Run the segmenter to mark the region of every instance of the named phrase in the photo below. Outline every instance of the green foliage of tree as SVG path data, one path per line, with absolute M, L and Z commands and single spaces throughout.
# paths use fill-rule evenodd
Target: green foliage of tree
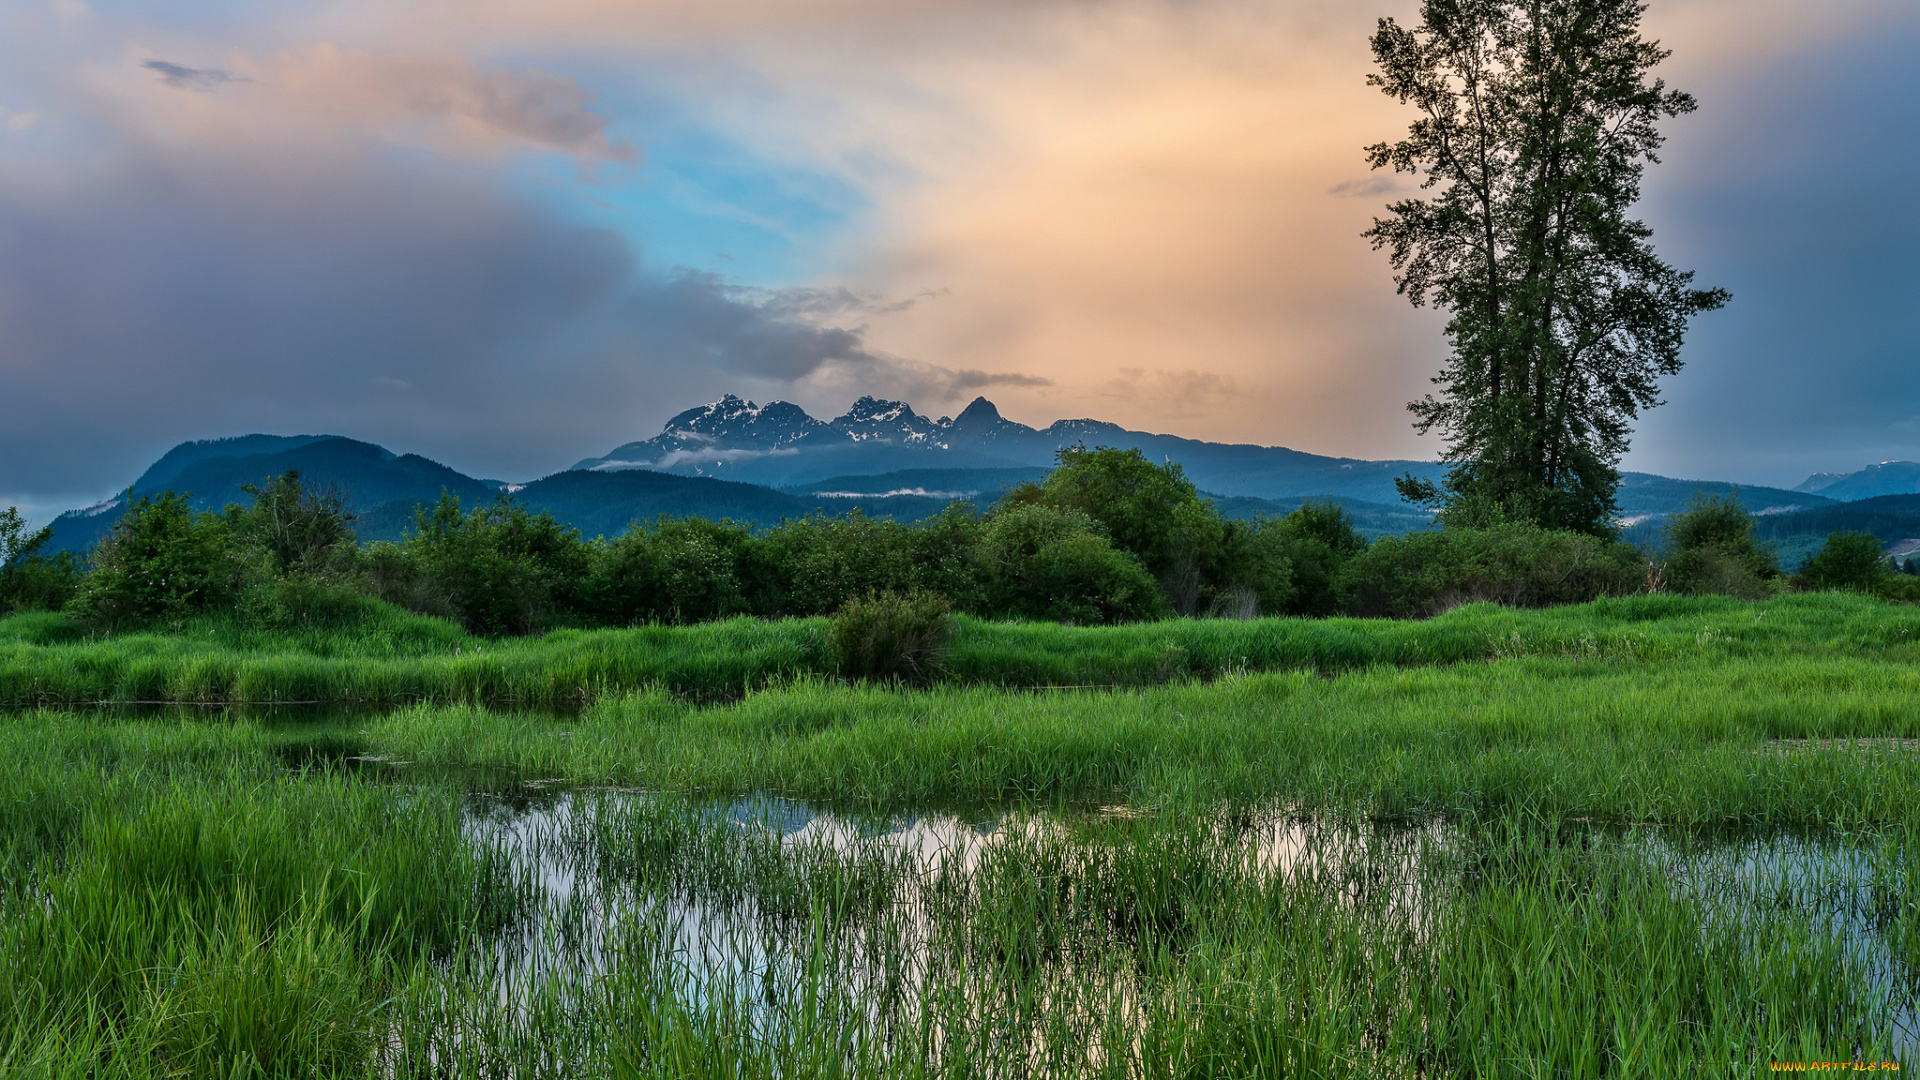
M 235 555 L 229 523 L 220 515 L 198 513 L 188 504 L 188 496 L 169 492 L 139 498 L 94 549 L 90 560 L 92 567 L 74 601 L 76 611 L 87 620 L 110 628 L 182 619 L 231 602 L 242 584 L 241 564 Z
M 320 574 L 340 570 L 350 559 L 355 540 L 353 514 L 349 511 L 345 492 L 332 488 L 319 490 L 303 487 L 298 471 L 289 471 L 260 485 L 246 484 L 242 488 L 253 500 L 249 508 L 230 507 L 229 518 L 236 535 L 251 543 L 263 557 L 268 573 L 278 576 L 301 573 Z
M 1339 614 L 1346 607 L 1342 571 L 1348 561 L 1368 548 L 1368 544 L 1339 503 L 1308 501 L 1274 525 L 1277 551 L 1288 560 L 1292 595 L 1285 608 L 1268 610 L 1273 614 L 1324 616 Z
M 1464 603 L 1490 601 L 1513 607 L 1539 607 L 1635 593 L 1644 588 L 1644 562 L 1631 545 L 1569 530 L 1548 530 L 1524 523 L 1512 522 L 1485 528 L 1451 527 L 1380 539 L 1342 566 L 1340 588 L 1351 614 L 1405 618 L 1430 616 Z
M 590 581 L 588 609 L 604 622 L 616 625 L 654 622 L 687 623 L 745 613 L 770 614 L 767 600 L 773 574 L 762 567 L 763 555 L 749 529 L 731 522 L 689 518 L 662 517 L 648 525 L 637 525 L 615 540 L 599 545 Z
M 1441 431 L 1452 468 L 1440 487 L 1407 478 L 1402 494 L 1465 512 L 1453 524 L 1484 526 L 1502 518 L 1608 536 L 1616 513 L 1617 464 L 1639 411 L 1658 405 L 1658 379 L 1677 372 L 1687 320 L 1728 301 L 1725 290 L 1692 288 L 1692 274 L 1669 267 L 1653 253 L 1650 228 L 1629 216 L 1644 172 L 1663 142 L 1657 123 L 1695 110 L 1695 100 L 1649 75 L 1669 53 L 1638 33 L 1644 5 L 1635 0 L 1425 0 L 1417 27 L 1382 19 L 1371 43 L 1378 70 L 1368 82 L 1419 113 L 1404 139 L 1367 148 L 1372 167 L 1416 174 L 1430 196 L 1396 201 L 1365 235 L 1389 253 L 1399 291 L 1418 307 L 1430 302 L 1448 311 L 1451 355 L 1434 381 L 1440 391 L 1411 404 L 1419 431 Z
M 759 541 L 772 573 L 771 589 L 760 606 L 791 614 L 816 614 L 836 611 L 853 599 L 881 592 L 908 593 L 919 584 L 920 575 L 913 526 L 890 520 L 869 518 L 857 510 L 833 519 L 822 515 L 784 523 L 762 534 Z
M 1780 576 L 1778 560 L 1771 546 L 1758 539 L 1754 520 L 1734 496 L 1714 497 L 1701 493 L 1667 523 L 1664 573 L 1669 589 L 1689 595 L 1719 594 L 1754 599 L 1770 594 L 1768 582 Z
M 474 632 L 492 635 L 531 633 L 579 609 L 579 591 L 589 572 L 589 554 L 576 529 L 560 525 L 547 513 L 535 515 L 504 497 L 463 514 L 458 497 L 445 492 L 433 509 L 417 511 L 414 532 L 401 546 L 400 559 L 383 552 L 378 560 L 403 565 L 387 570 L 413 591 L 408 598 L 457 617 Z
M 1111 544 L 1098 523 L 1085 513 L 1038 504 L 1001 507 L 985 521 L 977 551 L 983 573 L 982 608 L 991 613 L 1085 624 L 1136 621 L 1166 614 L 1167 602 L 1153 577 L 1134 555 Z
M 1009 506 L 1035 504 L 1085 515 L 1099 523 L 1114 546 L 1135 556 L 1160 582 L 1177 612 L 1190 615 L 1201 607 L 1210 581 L 1217 580 L 1224 551 L 1225 525 L 1210 501 L 1202 498 L 1179 464 L 1152 465 L 1138 449 L 1088 448 L 1078 444 L 1058 450 L 1056 466 L 1039 485 L 1021 485 L 1002 501 Z
M 1231 617 L 1255 617 L 1293 612 L 1299 592 L 1295 583 L 1294 542 L 1275 519 L 1260 518 L 1252 521 L 1227 521 L 1223 539 L 1223 577 L 1226 587 L 1217 591 L 1210 614 Z
M 0 614 L 21 610 L 58 610 L 76 594 L 82 581 L 79 566 L 70 553 L 44 554 L 44 548 L 52 537 L 51 525 L 29 532 L 24 518 L 15 507 L 9 506 L 0 511 Z
M 1803 564 L 1795 583 L 1805 589 L 1878 593 L 1894 574 L 1880 542 L 1873 534 L 1862 532 L 1837 532 L 1829 535 L 1821 550 Z

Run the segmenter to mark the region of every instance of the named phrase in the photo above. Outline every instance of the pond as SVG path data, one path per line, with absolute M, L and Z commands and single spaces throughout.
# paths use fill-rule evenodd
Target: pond
M 1821 1059 L 1905 1060 L 1920 1042 L 1913 963 L 1920 940 L 1908 890 L 1916 852 L 1905 834 L 1822 837 L 1503 821 L 1379 823 L 1277 807 L 1093 806 L 861 814 L 771 796 L 712 800 L 495 774 L 471 777 L 466 830 L 471 843 L 509 865 L 525 902 L 514 924 L 448 962 L 434 1058 L 511 1061 L 569 1053 L 649 1065 L 758 1061 L 774 1074 L 942 1072 L 970 1060 L 988 1075 L 1156 1075 L 1167 1062 L 1230 1076 L 1303 1069 L 1376 1076 L 1528 1071 L 1525 1062 L 1770 1059 L 1818 1047 Z M 407 765 L 361 762 L 405 787 Z

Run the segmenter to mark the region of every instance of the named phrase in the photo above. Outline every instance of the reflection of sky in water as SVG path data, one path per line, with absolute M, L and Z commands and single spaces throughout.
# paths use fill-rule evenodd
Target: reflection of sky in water
M 697 999 L 715 985 L 739 986 L 793 978 L 812 929 L 805 913 L 762 911 L 752 889 L 704 890 L 670 882 L 643 886 L 595 867 L 594 824 L 647 810 L 653 794 L 558 790 L 504 801 L 480 800 L 468 826 L 475 842 L 499 845 L 539 899 L 538 913 L 498 943 L 494 971 L 502 1005 L 512 1005 L 544 978 L 573 993 L 624 962 L 642 961 L 685 976 L 674 984 Z M 857 995 L 927 991 L 931 971 L 952 972 L 924 955 L 943 941 L 929 908 L 943 887 L 970 880 L 995 846 L 1020 841 L 1065 841 L 1080 851 L 1109 841 L 1104 828 L 1141 813 L 1120 807 L 1077 814 L 1009 814 L 992 821 L 939 812 L 866 817 L 821 811 L 796 800 L 764 796 L 725 802 L 650 804 L 696 829 L 730 830 L 755 843 L 736 850 L 780 861 L 806 884 L 809 866 L 878 867 L 896 883 L 889 903 L 835 932 L 836 976 Z M 1588 838 L 1597 848 L 1657 869 L 1672 885 L 1674 895 L 1701 913 L 1703 934 L 1738 923 L 1833 944 L 1893 1002 L 1890 1037 L 1901 1054 L 1920 1049 L 1905 968 L 1876 913 L 1898 864 L 1871 850 L 1784 835 L 1699 839 L 1657 829 L 1624 832 L 1595 827 Z M 1322 889 L 1347 910 L 1360 909 L 1422 941 L 1445 924 L 1451 901 L 1471 887 L 1474 847 L 1469 834 L 1441 823 L 1391 827 L 1273 815 L 1221 819 L 1212 824 L 1207 856 L 1230 871 Z M 880 963 L 868 950 L 894 950 Z

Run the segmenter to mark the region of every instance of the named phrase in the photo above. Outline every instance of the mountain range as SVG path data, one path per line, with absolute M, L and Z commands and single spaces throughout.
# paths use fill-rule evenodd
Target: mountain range
M 1887 496 L 1920 494 L 1920 463 L 1909 461 L 1886 461 L 1849 474 L 1816 473 L 1792 490 L 1797 492 L 1815 494 L 1838 501 L 1853 501 Z
M 823 422 L 787 401 L 761 405 L 730 395 L 674 416 L 651 440 L 629 442 L 558 473 L 522 484 L 472 477 L 429 459 L 338 436 L 258 434 L 180 444 L 155 461 L 127 490 L 136 498 L 166 490 L 191 492 L 191 503 L 206 510 L 245 500 L 243 486 L 295 469 L 311 485 L 335 487 L 345 494 L 365 539 L 397 539 L 410 526 L 414 510 L 448 491 L 467 505 L 504 496 L 595 534 L 617 534 L 632 522 L 667 515 L 695 515 L 763 524 L 814 513 L 852 510 L 909 521 L 929 516 L 956 499 L 989 505 L 1010 485 L 1041 478 L 1062 447 L 1078 444 L 1139 449 L 1152 460 L 1177 462 L 1229 517 L 1286 513 L 1307 498 L 1336 498 L 1371 535 L 1425 527 L 1429 515 L 1399 502 L 1392 479 L 1406 473 L 1437 479 L 1445 468 L 1434 462 L 1335 458 L 1280 447 L 1216 443 L 1136 431 L 1093 419 L 1062 420 L 1040 429 L 1006 420 L 986 398 L 977 398 L 957 416 L 928 419 L 903 402 L 861 397 L 844 415 Z M 1619 495 L 1623 523 L 1636 540 L 1654 538 L 1661 520 L 1699 493 L 1734 494 L 1777 535 L 1793 535 L 1798 525 L 1847 519 L 1851 493 L 1891 484 L 1908 493 L 1920 486 L 1920 465 L 1896 461 L 1844 476 L 1818 475 L 1794 490 L 1670 478 L 1644 473 L 1624 473 Z M 55 522 L 55 550 L 86 550 L 110 529 L 126 506 L 125 492 L 112 500 L 61 515 Z M 1920 536 L 1920 498 L 1912 506 L 1872 508 L 1873 531 Z

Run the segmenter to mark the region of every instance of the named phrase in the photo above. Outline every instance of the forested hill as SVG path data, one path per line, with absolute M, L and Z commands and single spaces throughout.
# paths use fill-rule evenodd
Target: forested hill
M 1095 420 L 1060 421 L 1040 430 L 1005 420 L 991 403 L 979 398 L 957 417 L 928 420 L 903 403 L 863 398 L 844 416 L 824 422 L 785 402 L 762 406 L 731 397 L 675 416 L 660 435 L 580 462 L 574 468 L 520 485 L 473 477 L 430 459 L 339 436 L 261 434 L 180 444 L 159 459 L 130 486 L 135 498 L 167 490 L 190 492 L 195 506 L 209 510 L 245 500 L 244 487 L 293 469 L 311 486 L 336 487 L 346 495 L 366 539 L 397 539 L 417 509 L 450 492 L 468 506 L 505 495 L 595 535 L 619 533 L 630 523 L 668 514 L 764 523 L 820 512 L 835 514 L 856 509 L 872 515 L 917 521 L 960 499 L 985 507 L 1009 486 L 1043 476 L 1059 447 L 1078 443 L 1140 448 L 1151 460 L 1177 461 L 1229 516 L 1286 513 L 1308 498 L 1337 498 L 1372 536 L 1424 527 L 1427 515 L 1398 501 L 1391 480 L 1406 471 L 1435 478 L 1442 470 L 1436 463 L 1332 458 L 1279 447 L 1222 444 L 1137 432 Z M 1657 535 L 1659 521 L 1698 493 L 1735 494 L 1750 510 L 1767 516 L 1769 533 L 1785 537 L 1816 523 L 1804 511 L 1823 510 L 1819 523 L 1849 520 L 1847 506 L 1822 494 L 1630 473 L 1623 475 L 1619 499 L 1624 521 L 1640 540 Z M 55 549 L 86 550 L 125 511 L 124 495 L 55 520 Z M 1869 531 L 1920 536 L 1920 507 L 1910 516 L 1876 512 Z

